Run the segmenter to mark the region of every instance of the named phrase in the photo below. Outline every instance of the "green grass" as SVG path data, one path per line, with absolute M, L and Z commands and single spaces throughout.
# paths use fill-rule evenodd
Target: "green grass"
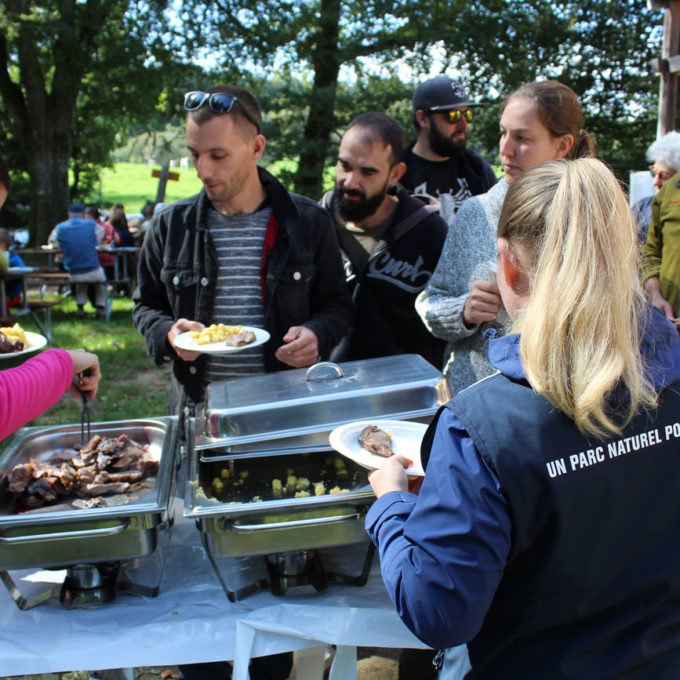
M 101 175 L 101 206 L 107 209 L 114 203 L 119 202 L 123 204 L 127 212 L 140 212 L 147 200 L 155 201 L 159 179 L 152 177 L 152 169 L 160 170 L 158 166 L 150 166 L 145 164 L 125 163 L 114 163 L 113 168 L 104 168 Z M 170 170 L 179 174 L 179 181 L 168 180 L 166 187 L 165 203 L 170 203 L 182 198 L 187 197 L 199 192 L 202 186 L 194 168 L 171 168 Z M 100 203 L 100 197 L 97 193 L 86 198 L 87 202 Z
M 132 302 L 129 298 L 119 297 L 114 300 L 111 320 L 79 319 L 75 316 L 76 308 L 75 301 L 69 297 L 58 307 L 52 308 L 53 343 L 55 347 L 70 348 L 84 348 L 98 355 L 103 376 L 98 393 L 90 409 L 92 422 L 166 415 L 170 381 L 169 368 L 157 368 L 146 352 L 143 339 L 133 326 L 131 318 Z M 41 416 L 32 421 L 27 425 L 44 426 L 63 424 L 80 423 L 80 401 L 68 393 L 64 397 Z M 26 330 L 39 332 L 31 317 L 27 316 L 21 319 L 21 326 Z M 13 363 L 21 363 L 25 357 L 17 357 Z M 8 362 L 3 368 L 11 367 Z M 9 437 L 2 445 L 9 443 Z
M 151 176 L 152 170 L 159 170 L 157 166 L 124 162 L 118 162 L 111 168 L 103 169 L 101 175 L 101 194 L 94 193 L 84 199 L 89 203 L 100 204 L 102 208 L 108 209 L 113 203 L 121 202 L 128 213 L 140 212 L 147 200 L 154 201 L 157 194 L 158 179 Z M 197 193 L 202 189 L 202 183 L 198 178 L 194 168 L 171 168 L 171 172 L 179 173 L 179 181 L 168 180 L 166 187 L 165 203 L 170 203 Z M 289 159 L 273 162 L 266 168 L 280 179 L 282 174 L 293 175 L 297 167 L 297 162 Z M 333 187 L 335 176 L 335 164 L 326 168 L 324 172 L 323 191 L 327 191 Z

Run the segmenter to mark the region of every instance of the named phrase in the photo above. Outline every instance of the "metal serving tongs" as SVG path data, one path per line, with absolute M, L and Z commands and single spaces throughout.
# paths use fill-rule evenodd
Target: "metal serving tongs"
M 91 440 L 91 424 L 90 417 L 88 392 L 85 390 L 79 389 L 81 400 L 81 444 L 83 447 Z M 79 379 L 90 375 L 90 369 L 88 368 L 78 374 Z

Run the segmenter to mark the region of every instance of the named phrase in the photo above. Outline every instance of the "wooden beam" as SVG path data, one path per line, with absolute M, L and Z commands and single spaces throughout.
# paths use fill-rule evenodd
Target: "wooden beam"
M 675 74 L 680 72 L 680 55 L 676 55 L 668 58 L 669 59 L 654 59 L 650 61 L 651 68 L 654 73 L 661 74 L 670 73 Z
M 666 61 L 668 65 L 668 71 L 661 71 L 660 80 L 659 110 L 657 128 L 657 139 L 675 128 L 676 110 L 677 106 L 678 78 L 676 71 L 677 64 L 674 58 L 677 58 L 680 52 L 680 0 L 669 0 L 667 7 L 664 11 L 664 31 L 661 61 Z

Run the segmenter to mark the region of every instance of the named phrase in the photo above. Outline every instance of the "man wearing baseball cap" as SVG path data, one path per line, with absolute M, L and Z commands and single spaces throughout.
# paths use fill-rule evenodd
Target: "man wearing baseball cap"
M 484 193 L 496 183 L 497 179 L 490 165 L 476 152 L 467 148 L 468 129 L 473 119 L 473 110 L 481 104 L 470 102 L 461 83 L 443 75 L 424 81 L 416 89 L 413 96 L 413 123 L 418 137 L 405 149 L 402 159 L 406 164 L 407 170 L 401 181 L 402 185 L 416 193 L 426 193 L 439 198 L 442 204 L 442 215 L 449 222 L 458 206 L 468 197 Z

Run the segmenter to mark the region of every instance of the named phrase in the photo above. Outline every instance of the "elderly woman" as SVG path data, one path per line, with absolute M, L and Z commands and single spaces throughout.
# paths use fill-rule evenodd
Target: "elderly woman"
M 680 171 L 680 133 L 671 131 L 651 144 L 647 150 L 646 157 L 651 164 L 649 168 L 653 178 L 653 184 L 657 192 L 675 174 Z M 632 206 L 638 229 L 638 243 L 645 243 L 652 216 L 652 202 L 654 194 L 641 199 Z

